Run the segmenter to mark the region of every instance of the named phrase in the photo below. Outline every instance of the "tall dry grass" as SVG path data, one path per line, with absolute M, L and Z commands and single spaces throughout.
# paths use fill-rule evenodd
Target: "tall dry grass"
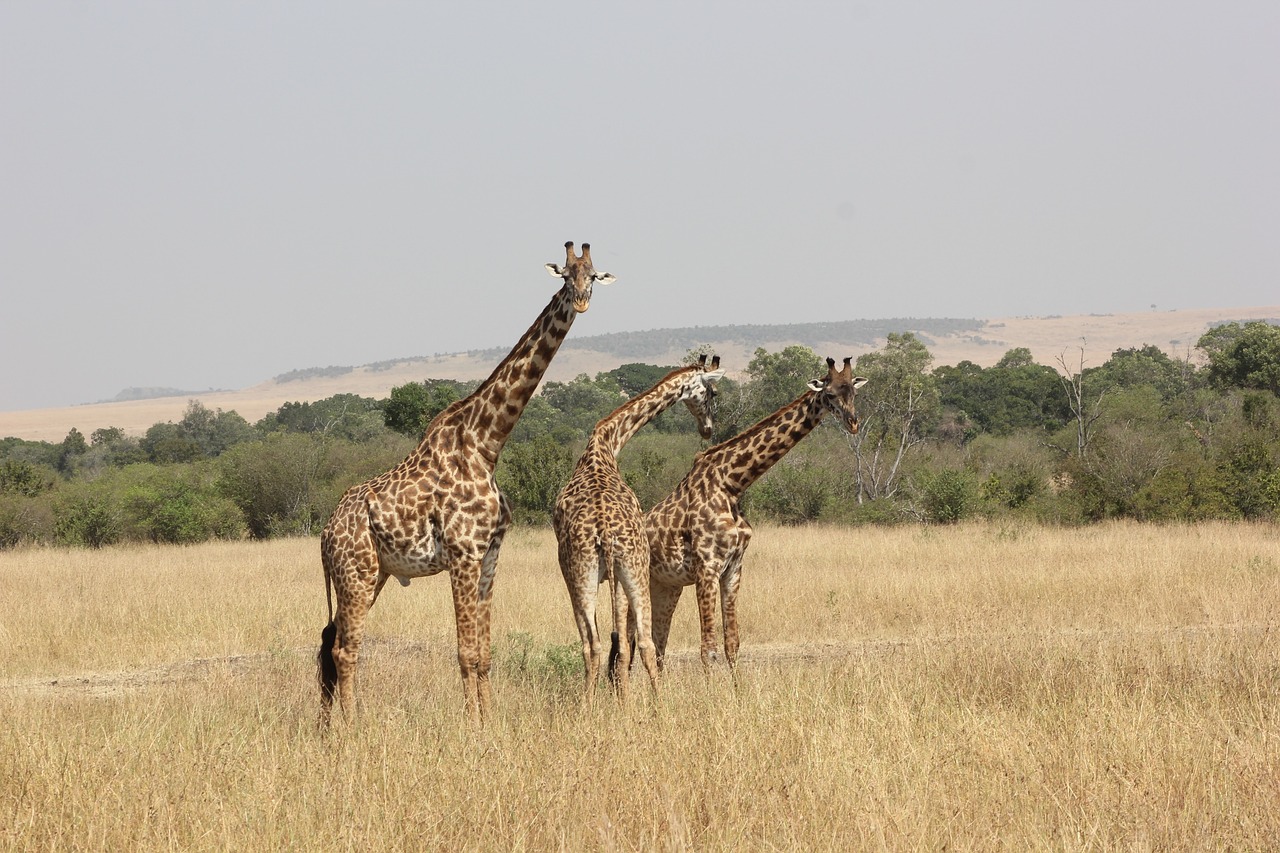
M 1280 836 L 1280 537 L 1273 526 L 1103 527 L 1069 530 L 976 525 L 942 529 L 759 528 L 747 558 L 740 604 L 743 650 L 736 684 L 721 667 L 706 679 L 696 663 L 697 630 L 692 599 L 680 605 L 662 694 L 654 701 L 639 682 L 627 708 L 604 692 L 593 708 L 582 707 L 576 634 L 549 532 L 515 531 L 504 548 L 495 611 L 495 719 L 481 731 L 463 719 L 448 587 L 441 577 L 387 589 L 373 613 L 359 684 L 363 705 L 358 724 L 318 735 L 314 655 L 326 611 L 316 543 L 312 540 L 100 551 L 38 550 L 0 553 L 0 715 L 0 848 L 23 849 L 731 849 L 1270 849 Z

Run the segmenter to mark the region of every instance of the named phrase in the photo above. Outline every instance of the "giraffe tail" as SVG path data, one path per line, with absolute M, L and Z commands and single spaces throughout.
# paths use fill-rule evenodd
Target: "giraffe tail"
M 611 684 L 617 684 L 618 677 L 617 668 L 617 660 L 619 656 L 619 634 L 616 630 L 611 632 L 611 643 L 607 666 L 607 676 Z
M 333 657 L 333 650 L 336 643 L 337 628 L 336 622 L 331 620 L 322 631 L 320 648 L 317 657 L 317 675 L 321 691 L 322 705 L 325 710 L 331 707 L 335 696 L 338 677 L 337 667 Z

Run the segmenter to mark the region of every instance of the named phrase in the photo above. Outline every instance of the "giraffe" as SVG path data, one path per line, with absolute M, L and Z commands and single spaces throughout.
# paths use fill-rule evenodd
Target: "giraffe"
M 412 579 L 448 572 L 455 613 L 459 665 L 467 715 L 480 722 L 490 709 L 490 604 L 500 547 L 512 514 L 494 479 L 496 463 L 508 437 L 577 316 L 589 308 L 593 284 L 614 282 L 615 276 L 595 271 L 586 242 L 579 258 L 568 241 L 565 266 L 545 264 L 551 275 L 563 279 L 562 287 L 491 375 L 471 395 L 450 405 L 429 424 L 418 447 L 393 469 L 347 490 L 322 532 L 321 550 L 330 620 L 323 631 L 318 658 L 322 726 L 328 724 L 335 696 L 348 721 L 355 710 L 354 679 L 367 616 L 389 576 L 407 586 Z
M 649 390 L 627 402 L 597 423 L 569 481 L 559 494 L 552 512 L 560 567 L 567 586 L 581 640 L 588 702 L 593 699 L 603 651 L 596 623 L 596 601 L 599 584 L 610 581 L 615 637 L 624 630 L 629 608 L 634 616 L 638 646 L 653 689 L 657 690 L 658 668 L 650 627 L 649 554 L 640 503 L 619 472 L 617 456 L 627 441 L 642 427 L 678 401 L 683 401 L 694 417 L 704 440 L 712 434 L 711 401 L 715 395 L 714 382 L 724 376 L 717 355 L 707 368 L 705 353 L 696 364 L 673 370 Z M 623 665 L 614 684 L 625 701 L 631 644 L 622 642 L 618 654 Z
M 842 369 L 837 370 L 833 359 L 827 358 L 828 376 L 809 383 L 807 392 L 737 436 L 699 453 L 684 480 L 645 515 L 645 526 L 649 545 L 653 636 L 660 670 L 662 668 L 672 617 L 684 586 L 695 585 L 701 630 L 701 661 L 707 670 L 715 658 L 714 605 L 718 590 L 722 612 L 725 656 L 732 670 L 739 646 L 736 605 L 743 557 L 752 535 L 752 528 L 740 511 L 741 494 L 817 426 L 827 412 L 834 414 L 840 427 L 849 434 L 857 433 L 856 390 L 868 380 L 852 374 L 851 358 L 845 358 Z M 610 652 L 609 674 L 615 671 L 615 651 Z

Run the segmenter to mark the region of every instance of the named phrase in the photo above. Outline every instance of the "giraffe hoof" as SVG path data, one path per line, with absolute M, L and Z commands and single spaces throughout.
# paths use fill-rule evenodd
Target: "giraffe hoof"
M 409 578 L 401 577 L 397 577 L 398 581 L 402 587 L 409 587 L 411 581 Z

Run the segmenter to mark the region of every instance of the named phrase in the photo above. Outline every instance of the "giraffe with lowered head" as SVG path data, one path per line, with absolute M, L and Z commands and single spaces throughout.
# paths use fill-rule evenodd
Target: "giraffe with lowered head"
M 346 491 L 321 534 L 321 552 L 330 617 L 318 655 L 322 725 L 328 722 L 335 697 L 348 720 L 354 712 L 356 667 L 367 616 L 390 576 L 407 586 L 412 579 L 448 572 L 456 620 L 458 658 L 468 716 L 482 720 L 490 710 L 490 606 L 500 546 L 511 519 L 509 506 L 493 478 L 498 458 L 510 434 L 578 314 L 588 310 L 593 284 L 614 282 L 614 276 L 594 270 L 589 244 L 583 243 L 580 258 L 569 241 L 564 268 L 550 262 L 545 268 L 564 283 L 543 311 L 487 379 L 471 395 L 448 406 L 427 427 L 419 446 L 397 467 Z
M 644 516 L 650 552 L 650 579 L 654 640 L 660 668 L 663 663 L 673 615 L 684 587 L 694 585 L 701 631 L 701 660 L 708 669 L 716 655 L 714 608 L 718 596 L 723 622 L 725 658 L 732 669 L 739 646 L 736 606 L 743 558 L 753 530 L 741 512 L 740 502 L 743 492 L 815 428 L 828 412 L 834 415 L 840 428 L 849 434 L 857 433 L 856 390 L 868 380 L 853 374 L 849 357 L 838 371 L 832 358 L 827 358 L 827 377 L 811 381 L 802 395 L 737 436 L 703 451 L 696 458 L 690 471 L 677 487 Z M 615 672 L 615 654 L 611 649 L 609 671 Z
M 560 491 L 553 510 L 553 524 L 558 543 L 558 557 L 582 643 L 587 702 L 593 699 L 604 651 L 596 622 L 596 604 L 599 585 L 609 581 L 615 634 L 624 637 L 616 652 L 621 663 L 614 686 L 625 701 L 632 644 L 625 642 L 628 612 L 634 619 L 637 645 L 653 689 L 657 689 L 658 667 L 651 629 L 649 590 L 649 548 L 644 529 L 643 511 L 633 490 L 622 479 L 616 456 L 635 432 L 677 402 L 682 400 L 694 417 L 704 440 L 712 434 L 711 401 L 715 395 L 714 382 L 724 376 L 716 355 L 708 369 L 705 353 L 697 363 L 671 371 L 650 389 L 625 403 L 597 423 L 568 483 Z

